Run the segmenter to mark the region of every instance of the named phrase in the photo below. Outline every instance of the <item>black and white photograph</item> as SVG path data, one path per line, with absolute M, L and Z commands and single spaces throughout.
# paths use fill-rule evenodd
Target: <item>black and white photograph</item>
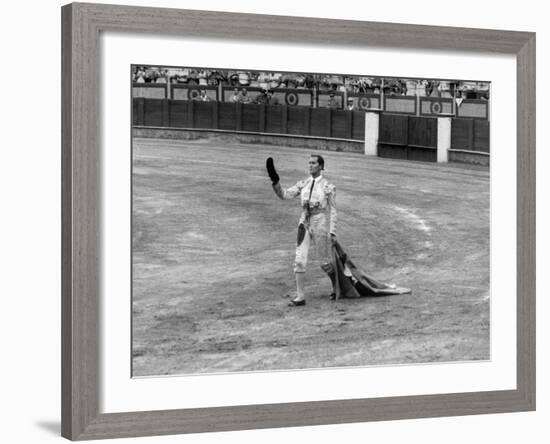
M 550 30 L 545 3 L 527 0 L 512 8 L 471 0 L 451 4 L 432 0 L 373 2 L 210 0 L 87 0 L 83 2 L 49 1 L 7 2 L 1 27 L 5 68 L 2 123 L 2 344 L 2 442 L 50 444 L 73 441 L 143 444 L 354 444 L 546 444 L 550 417 L 550 372 L 549 273 L 550 175 L 543 170 L 550 159 L 546 130 L 550 112 L 544 100 L 550 69 Z
M 138 377 L 479 361 L 490 360 L 490 157 L 491 83 L 486 79 L 411 78 L 333 73 L 255 71 L 215 67 L 131 65 L 130 70 L 132 121 L 132 377 Z

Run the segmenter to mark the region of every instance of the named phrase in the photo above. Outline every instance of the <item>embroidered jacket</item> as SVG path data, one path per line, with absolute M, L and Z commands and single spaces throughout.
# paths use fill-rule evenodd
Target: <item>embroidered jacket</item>
M 300 219 L 300 223 L 307 223 L 310 217 L 319 214 L 325 214 L 329 219 L 329 232 L 336 235 L 336 230 L 337 214 L 335 202 L 336 194 L 335 186 L 331 184 L 321 175 L 314 179 L 311 176 L 304 180 L 298 182 L 293 186 L 284 190 L 278 182 L 273 188 L 278 197 L 282 199 L 292 199 L 300 195 L 301 204 L 303 211 Z

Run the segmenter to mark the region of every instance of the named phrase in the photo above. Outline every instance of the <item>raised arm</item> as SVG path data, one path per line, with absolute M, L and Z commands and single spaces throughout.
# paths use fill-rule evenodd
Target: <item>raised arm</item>
M 302 188 L 302 182 L 299 182 L 293 186 L 287 189 L 283 189 L 279 181 L 277 184 L 273 184 L 272 186 L 275 193 L 280 199 L 291 199 L 296 197 L 299 195 Z
M 272 186 L 275 193 L 280 199 L 291 199 L 299 195 L 301 190 L 300 186 L 301 182 L 299 182 L 295 185 L 285 190 L 280 184 L 280 178 L 275 169 L 273 160 L 270 156 L 266 162 L 266 168 L 269 176 L 272 182 Z

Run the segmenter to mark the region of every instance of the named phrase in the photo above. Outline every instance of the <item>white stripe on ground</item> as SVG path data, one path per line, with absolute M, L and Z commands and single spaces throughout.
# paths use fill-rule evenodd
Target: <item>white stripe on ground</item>
M 400 207 L 395 207 L 393 208 L 403 215 L 412 222 L 417 229 L 425 232 L 429 233 L 432 229 L 427 223 L 416 214 L 412 210 Z

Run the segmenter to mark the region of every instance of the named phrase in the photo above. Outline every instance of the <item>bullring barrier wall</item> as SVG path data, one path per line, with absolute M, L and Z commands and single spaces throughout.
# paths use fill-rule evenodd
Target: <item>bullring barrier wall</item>
M 355 108 L 364 111 L 371 109 L 380 109 L 386 112 L 422 116 L 435 116 L 441 114 L 454 114 L 458 117 L 464 118 L 489 119 L 489 101 L 481 99 L 464 99 L 456 100 L 450 97 L 443 97 L 387 94 L 381 93 L 356 93 L 336 90 L 332 91 L 338 109 L 344 109 L 348 100 L 352 99 Z M 197 100 L 203 90 L 211 101 L 231 102 L 236 88 L 227 86 L 194 85 L 175 83 L 133 83 L 132 98 L 150 98 L 180 100 Z M 275 88 L 270 90 L 280 105 L 303 106 L 318 108 L 328 107 L 330 95 L 329 90 L 301 88 Z M 258 87 L 246 87 L 248 96 L 252 102 L 263 89 Z
M 132 120 L 134 128 L 139 128 L 140 136 L 147 136 L 147 129 L 167 129 L 179 131 L 194 130 L 205 136 L 210 132 L 242 133 L 244 139 L 258 140 L 260 134 L 265 143 L 279 143 L 285 145 L 298 146 L 301 139 L 307 147 L 317 140 L 317 144 L 328 148 L 331 141 L 336 143 L 337 149 L 357 152 L 359 143 L 365 143 L 369 136 L 365 130 L 368 115 L 377 114 L 379 128 L 375 143 L 376 147 L 374 154 L 383 157 L 436 162 L 441 160 L 441 116 L 449 120 L 449 142 L 442 160 L 488 165 L 490 148 L 489 122 L 482 117 L 472 118 L 449 117 L 441 113 L 418 116 L 415 111 L 390 113 L 372 109 L 368 111 L 310 107 L 304 106 L 255 104 L 211 101 L 158 99 L 160 98 L 141 98 L 133 99 Z M 416 101 L 422 106 L 423 101 Z M 175 134 L 172 130 L 171 137 Z

